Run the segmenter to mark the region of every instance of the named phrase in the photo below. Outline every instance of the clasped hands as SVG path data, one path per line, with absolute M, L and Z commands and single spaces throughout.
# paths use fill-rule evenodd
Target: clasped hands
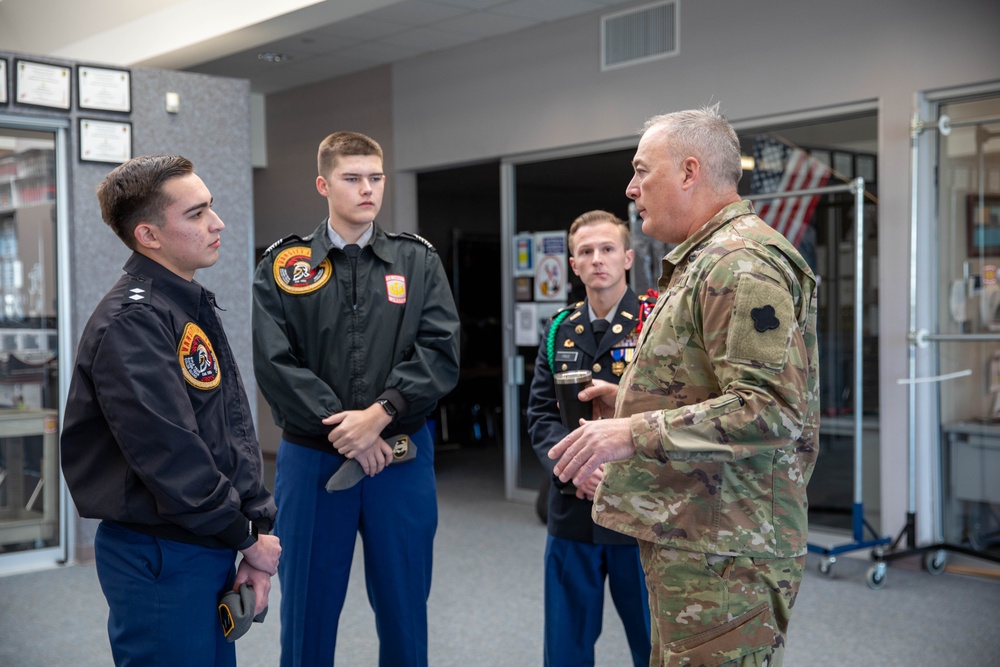
M 349 459 L 356 459 L 367 476 L 373 476 L 381 472 L 392 459 L 392 449 L 379 435 L 391 422 L 391 418 L 380 405 L 376 403 L 363 410 L 347 410 L 336 413 L 322 420 L 323 424 L 332 428 L 328 435 L 328 440 L 339 453 Z
M 631 457 L 635 452 L 628 418 L 613 418 L 618 385 L 606 381 L 594 380 L 592 385 L 579 392 L 580 400 L 592 402 L 594 419 L 590 421 L 581 419 L 581 425 L 565 437 L 548 452 L 549 459 L 557 460 L 553 473 L 563 482 L 571 482 L 578 487 L 577 496 L 591 498 L 597 485 L 603 476 L 603 463 Z

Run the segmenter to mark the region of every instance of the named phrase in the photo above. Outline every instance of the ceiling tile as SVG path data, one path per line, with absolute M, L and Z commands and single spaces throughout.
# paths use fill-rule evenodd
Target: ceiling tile
M 538 2 L 534 0 L 516 0 L 490 9 L 488 13 L 511 16 L 542 22 L 556 20 L 601 9 L 599 5 L 585 0 L 547 0 L 543 2 Z
M 494 36 L 526 28 L 536 24 L 532 21 L 512 16 L 504 16 L 486 13 L 470 13 L 455 19 L 439 23 L 436 27 L 447 30 L 473 35 L 482 38 Z

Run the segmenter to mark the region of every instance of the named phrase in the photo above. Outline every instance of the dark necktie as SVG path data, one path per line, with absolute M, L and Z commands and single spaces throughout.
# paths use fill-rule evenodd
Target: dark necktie
M 595 343 L 599 347 L 603 337 L 609 327 L 609 323 L 606 319 L 601 318 L 591 322 L 594 335 Z

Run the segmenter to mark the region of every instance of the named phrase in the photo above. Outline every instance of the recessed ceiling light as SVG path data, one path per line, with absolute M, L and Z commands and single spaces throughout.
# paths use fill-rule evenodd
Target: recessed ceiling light
M 260 52 L 258 55 L 258 59 L 271 63 L 278 63 L 286 61 L 291 58 L 289 55 L 278 52 Z

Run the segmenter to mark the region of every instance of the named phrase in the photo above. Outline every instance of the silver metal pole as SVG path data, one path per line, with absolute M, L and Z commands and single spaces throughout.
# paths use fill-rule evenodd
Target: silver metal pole
M 918 140 L 922 127 L 916 114 L 911 129 L 911 157 L 910 248 L 909 329 L 914 333 L 917 329 L 916 309 L 917 305 L 917 254 L 918 250 L 917 237 L 918 217 L 917 213 L 918 146 Z M 908 512 L 912 515 L 916 508 L 915 487 L 916 386 L 913 382 L 916 377 L 916 361 L 917 347 L 916 342 L 911 340 L 908 352 L 908 375 L 910 382 L 908 387 Z
M 855 353 L 854 366 L 854 416 L 855 458 L 854 501 L 857 506 L 863 502 L 862 462 L 863 458 L 863 310 L 864 266 L 864 179 L 858 176 L 850 185 L 855 197 L 855 225 L 856 229 L 855 252 L 855 286 L 854 349 Z M 854 536 L 858 539 L 864 536 Z

